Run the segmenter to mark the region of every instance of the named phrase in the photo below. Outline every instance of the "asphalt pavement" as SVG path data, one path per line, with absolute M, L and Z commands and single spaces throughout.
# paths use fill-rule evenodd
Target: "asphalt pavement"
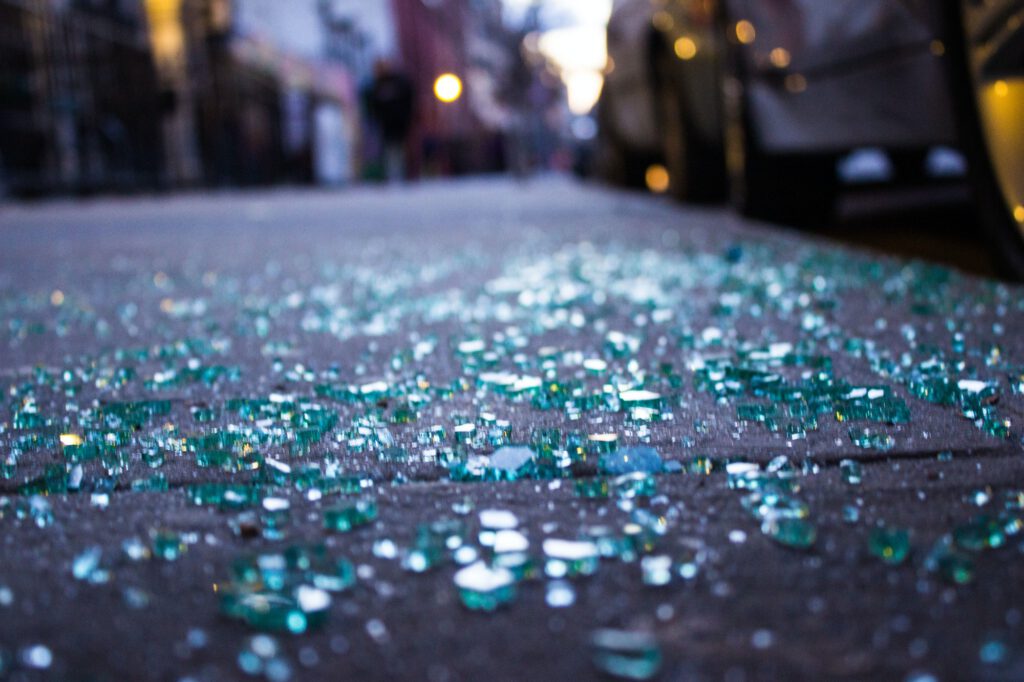
M 525 182 L 492 179 L 325 191 L 272 190 L 0 206 L 0 373 L 6 398 L 0 410 L 0 678 L 15 680 L 511 680 L 538 679 L 781 680 L 1014 680 L 1024 678 L 1024 413 L 1024 289 L 923 260 L 907 260 L 844 246 L 824 235 L 743 221 L 725 209 L 684 208 L 660 199 L 545 177 Z

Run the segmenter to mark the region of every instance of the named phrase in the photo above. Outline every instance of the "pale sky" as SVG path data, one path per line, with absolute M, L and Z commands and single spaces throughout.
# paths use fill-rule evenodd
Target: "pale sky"
M 323 43 L 319 21 L 316 14 L 316 0 L 239 0 L 236 4 L 239 15 L 239 23 L 243 31 L 266 34 L 285 50 L 307 56 L 319 56 Z M 541 18 L 546 30 L 569 29 L 590 31 L 578 34 L 585 40 L 586 34 L 593 38 L 599 30 L 602 35 L 611 10 L 612 0 L 541 0 L 542 13 Z M 391 49 L 388 33 L 390 17 L 389 4 L 384 0 L 334 0 L 340 9 L 349 8 L 353 15 L 359 17 L 361 27 L 371 34 L 381 50 Z M 514 23 L 521 19 L 523 12 L 532 4 L 532 0 L 503 0 L 509 22 Z M 595 48 L 593 40 L 590 45 L 583 46 L 586 51 L 592 53 Z M 603 51 L 603 38 L 597 48 Z
M 239 27 L 243 33 L 257 35 L 269 40 L 286 52 L 313 58 L 323 56 L 324 37 L 317 11 L 317 0 L 236 0 Z M 386 55 L 394 49 L 394 38 L 391 23 L 390 3 L 385 0 L 333 0 L 335 6 L 341 14 L 347 13 L 358 20 L 358 27 L 368 36 L 375 52 Z
M 541 0 L 542 18 L 546 28 L 560 28 L 570 25 L 577 26 L 582 25 L 599 26 L 603 28 L 606 23 L 611 10 L 612 0 Z M 503 0 L 510 21 L 515 22 L 532 3 L 532 0 Z
M 543 0 L 541 19 L 544 29 L 539 44 L 540 51 L 548 60 L 556 65 L 567 88 L 570 109 L 576 114 L 584 114 L 590 111 L 600 95 L 607 56 L 606 45 L 606 26 L 612 7 L 612 0 Z M 514 22 L 532 4 L 532 0 L 504 0 L 510 22 Z
M 567 87 L 570 107 L 575 114 L 587 113 L 597 100 L 603 80 L 601 73 L 606 63 L 605 27 L 611 10 L 612 0 L 541 0 L 543 33 L 539 45 L 541 53 L 555 65 Z M 243 31 L 265 36 L 286 51 L 309 57 L 320 56 L 324 40 L 316 13 L 316 0 L 238 0 L 239 24 Z M 348 9 L 359 18 L 361 28 L 369 33 L 377 50 L 383 53 L 393 49 L 389 5 L 385 0 L 335 0 L 340 9 Z M 532 0 L 503 0 L 509 22 L 514 23 L 521 19 L 524 11 L 532 4 Z

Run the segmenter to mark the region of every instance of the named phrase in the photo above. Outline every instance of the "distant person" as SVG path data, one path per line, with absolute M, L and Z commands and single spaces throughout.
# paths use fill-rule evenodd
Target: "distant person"
M 389 182 L 404 180 L 406 173 L 405 147 L 408 139 L 413 117 L 413 90 L 411 81 L 403 74 L 397 71 L 387 59 L 380 59 L 374 65 L 374 78 L 367 94 L 367 104 L 370 115 L 379 127 L 384 146 L 384 160 L 385 174 Z

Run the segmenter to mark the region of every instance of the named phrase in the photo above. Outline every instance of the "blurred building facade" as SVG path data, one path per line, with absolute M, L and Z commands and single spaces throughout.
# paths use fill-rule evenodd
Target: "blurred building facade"
M 169 186 L 203 185 L 208 186 L 262 185 L 279 182 L 305 183 L 317 181 L 341 182 L 349 177 L 351 164 L 345 146 L 351 134 L 338 120 L 342 109 L 355 107 L 353 89 L 343 67 L 293 53 L 270 35 L 258 32 L 260 19 L 274 21 L 261 12 L 259 0 L 146 0 L 153 53 L 161 83 L 163 145 L 166 152 L 164 179 Z M 239 13 L 248 8 L 253 21 L 241 27 Z M 335 158 L 327 164 L 317 149 Z M 270 7 L 287 8 L 287 4 L 277 3 Z
M 407 147 L 412 176 L 460 174 L 505 169 L 510 129 L 514 135 L 516 98 L 508 96 L 510 75 L 520 66 L 519 38 L 503 24 L 502 0 L 69 0 L 0 0 L 0 194 L 78 193 L 312 182 L 338 184 L 360 177 L 374 177 L 379 145 L 358 94 L 371 78 L 374 60 L 384 57 L 399 64 L 416 89 L 415 124 Z M 465 85 L 463 97 L 446 104 L 433 95 L 434 80 L 443 73 L 455 73 Z
M 390 2 L 385 1 L 369 2 L 365 0 L 316 0 L 318 13 L 322 23 L 326 57 L 331 61 L 341 63 L 360 83 L 372 76 L 374 60 L 383 56 L 393 55 L 395 48 L 395 19 Z
M 159 84 L 150 49 L 146 19 L 142 6 L 135 0 L 0 0 L 0 191 L 30 194 L 112 188 L 124 189 L 157 182 L 162 164 L 161 147 L 153 142 L 159 137 Z
M 351 125 L 342 119 L 357 120 L 355 88 L 343 65 L 291 56 L 237 31 L 236 9 L 241 0 L 0 0 L 0 194 L 28 195 L 106 191 L 131 191 L 198 186 L 247 185 L 280 182 L 342 181 L 351 176 Z
M 501 170 L 505 167 L 502 136 L 507 116 L 497 98 L 498 84 L 508 67 L 507 32 L 502 20 L 501 0 L 391 0 L 395 19 L 399 62 L 414 84 L 416 92 L 416 122 L 410 139 L 412 170 L 421 174 L 440 175 Z M 433 88 L 436 78 L 445 73 L 453 73 L 466 85 L 464 97 L 446 104 L 434 96 Z

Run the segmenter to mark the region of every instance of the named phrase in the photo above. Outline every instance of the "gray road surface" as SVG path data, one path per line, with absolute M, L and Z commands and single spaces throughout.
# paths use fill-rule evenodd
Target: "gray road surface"
M 643 633 L 661 663 L 654 673 L 629 654 L 625 672 L 667 680 L 1008 680 L 1024 678 L 1023 521 L 1024 299 L 1022 289 L 932 265 L 859 252 L 821 238 L 742 222 L 727 212 L 680 207 L 546 177 L 524 184 L 493 180 L 334 192 L 271 191 L 0 207 L 0 367 L 5 395 L 0 422 L 0 676 L 15 680 L 592 679 L 608 676 L 609 658 L 590 641 L 598 627 Z M 503 585 L 489 510 L 511 511 L 518 532 L 501 536 L 510 545 L 528 543 L 514 596 L 492 612 L 467 609 L 452 579 L 460 564 L 472 563 Z M 284 600 L 302 632 L 261 631 L 224 611 L 230 595 Z M 584 538 L 603 553 L 592 575 L 563 577 L 544 540 Z M 325 515 L 355 505 L 352 480 L 377 507 L 377 518 L 346 533 L 324 529 Z M 638 445 L 656 449 L 659 472 L 616 483 L 607 468 L 636 466 Z M 315 565 L 278 572 L 275 561 L 289 548 L 319 545 L 326 560 Z M 356 582 L 342 592 L 324 592 L 321 578 L 349 560 Z M 519 469 L 490 456 L 508 444 L 531 448 Z M 883 542 L 878 528 L 908 532 L 909 554 Z M 227 489 L 236 497 L 198 506 L 191 499 Z M 580 493 L 610 485 L 605 500 Z M 421 525 L 454 520 L 445 531 Z

